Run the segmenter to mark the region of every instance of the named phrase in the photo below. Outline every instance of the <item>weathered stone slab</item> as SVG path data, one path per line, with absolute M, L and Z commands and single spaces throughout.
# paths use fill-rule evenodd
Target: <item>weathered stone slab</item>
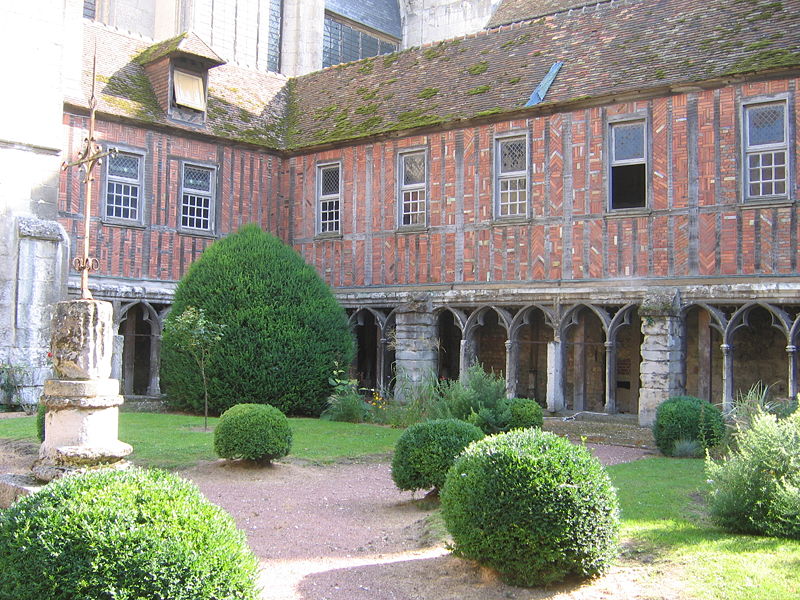
M 0 477 L 0 509 L 7 509 L 21 497 L 32 494 L 38 491 L 43 487 L 42 483 L 29 475 L 9 474 L 2 474 Z
M 111 373 L 111 361 L 113 349 L 113 309 L 110 303 L 101 301 L 81 299 L 57 303 L 53 316 L 51 349 L 53 366 L 58 378 L 67 380 L 108 379 Z
M 115 396 L 119 395 L 119 381 L 114 379 L 70 380 L 55 380 L 51 379 L 46 381 L 44 385 L 44 392 L 45 396 L 58 397 L 85 397 L 108 396 Z

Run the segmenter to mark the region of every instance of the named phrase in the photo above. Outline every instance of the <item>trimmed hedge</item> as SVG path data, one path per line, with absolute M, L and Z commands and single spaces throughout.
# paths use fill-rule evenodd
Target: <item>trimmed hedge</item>
M 617 497 L 609 478 L 597 459 L 584 447 L 571 444 L 568 440 L 536 429 L 522 429 L 488 437 L 469 446 L 449 470 L 441 496 L 442 512 L 446 527 L 452 536 L 456 555 L 477 561 L 498 571 L 506 583 L 522 586 L 538 586 L 560 581 L 569 576 L 589 577 L 603 572 L 616 555 L 619 524 Z
M 225 326 L 225 333 L 208 358 L 206 369 L 209 385 L 209 406 L 217 415 L 237 403 L 271 404 L 289 415 L 320 416 L 332 388 L 328 380 L 337 364 L 349 364 L 353 358 L 354 345 L 346 314 L 315 270 L 304 262 L 300 255 L 277 238 L 250 224 L 238 232 L 211 244 L 193 264 L 178 284 L 172 309 L 166 320 L 162 348 L 162 378 L 170 404 L 179 408 L 200 411 L 203 407 L 203 386 L 197 366 L 170 335 L 170 324 L 190 306 L 202 309 L 209 321 Z
M 710 513 L 714 522 L 725 529 L 737 533 L 765 535 L 800 539 L 800 412 L 779 420 L 773 415 L 761 413 L 754 416 L 750 428 L 737 433 L 737 448 L 728 459 L 718 462 L 708 459 L 705 467 L 712 487 L 709 499 Z
M 125 471 L 100 470 L 63 478 L 51 483 L 42 491 L 22 498 L 8 510 L 0 512 L 0 563 L 3 567 L 0 583 L 0 598 L 20 600 L 107 600 L 111 598 L 190 600 L 255 600 L 258 596 L 255 585 L 258 563 L 231 517 L 220 508 L 210 503 L 192 483 L 165 472 L 133 470 Z
M 406 429 L 397 442 L 394 453 L 391 472 L 392 478 L 399 489 L 413 491 L 421 489 L 438 489 L 443 486 L 446 474 L 455 459 L 469 443 L 481 439 L 484 435 L 482 431 L 472 424 L 455 419 L 442 419 L 422 422 L 412 425 Z
M 667 456 L 672 456 L 676 442 L 683 441 L 696 441 L 705 449 L 715 446 L 722 441 L 725 431 L 724 419 L 718 407 L 705 400 L 690 396 L 676 396 L 668 399 L 658 406 L 653 427 L 653 433 L 656 444 L 661 452 Z
M 285 456 L 289 453 L 292 441 L 292 432 L 287 418 L 280 410 L 272 406 L 257 404 L 240 404 L 232 407 L 222 414 L 214 432 L 214 450 L 220 458 L 268 461 Z

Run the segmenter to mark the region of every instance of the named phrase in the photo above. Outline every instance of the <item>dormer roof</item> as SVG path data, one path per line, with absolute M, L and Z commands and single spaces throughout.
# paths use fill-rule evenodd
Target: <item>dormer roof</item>
M 174 37 L 152 45 L 139 54 L 135 59 L 138 64 L 146 66 L 166 57 L 184 57 L 193 59 L 201 63 L 208 69 L 225 64 L 224 60 L 220 57 L 198 36 L 192 32 L 185 32 Z

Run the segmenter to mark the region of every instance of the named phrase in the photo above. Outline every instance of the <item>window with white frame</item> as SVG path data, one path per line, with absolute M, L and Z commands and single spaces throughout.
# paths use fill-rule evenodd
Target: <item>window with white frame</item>
M 788 182 L 787 178 L 788 164 L 787 117 L 786 102 L 782 101 L 744 105 L 745 194 L 748 199 L 754 199 L 774 197 L 783 197 L 787 196 Z
M 526 137 L 515 137 L 511 138 L 503 138 L 496 140 L 496 216 L 501 217 L 527 217 L 528 211 L 528 202 L 527 141 Z
M 106 160 L 106 187 L 104 217 L 110 220 L 132 221 L 137 222 L 141 221 L 142 173 L 142 155 L 126 152 L 117 152 L 108 156 Z
M 400 191 L 400 226 L 426 226 L 426 153 L 422 151 L 403 153 L 399 155 Z
M 212 233 L 214 220 L 215 174 L 215 168 L 186 163 L 183 165 L 182 180 L 180 222 L 181 229 Z
M 646 135 L 646 120 L 637 120 L 612 123 L 610 127 L 610 191 L 609 208 L 613 210 L 646 207 L 647 172 Z
M 317 187 L 318 203 L 318 233 L 340 233 L 341 187 L 340 164 L 331 164 L 318 167 Z
M 202 76 L 174 69 L 173 74 L 174 98 L 177 105 L 187 107 L 202 112 L 206 111 L 206 96 L 204 80 Z

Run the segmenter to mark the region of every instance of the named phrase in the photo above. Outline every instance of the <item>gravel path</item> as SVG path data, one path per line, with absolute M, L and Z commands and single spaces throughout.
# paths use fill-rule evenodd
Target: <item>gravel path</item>
M 503 585 L 489 572 L 469 562 L 452 557 L 441 543 L 439 533 L 432 529 L 430 516 L 437 506 L 422 496 L 396 490 L 391 480 L 388 463 L 363 462 L 318 466 L 282 463 L 260 468 L 217 460 L 182 473 L 197 483 L 209 499 L 227 509 L 246 532 L 252 548 L 262 562 L 263 600 L 484 600 L 548 598 L 578 600 L 610 598 L 632 599 L 658 597 L 645 594 L 636 579 L 642 579 L 637 567 L 617 567 L 604 578 L 577 586 L 564 586 L 547 590 L 524 590 Z M 605 465 L 639 459 L 648 452 L 642 449 L 588 444 Z

